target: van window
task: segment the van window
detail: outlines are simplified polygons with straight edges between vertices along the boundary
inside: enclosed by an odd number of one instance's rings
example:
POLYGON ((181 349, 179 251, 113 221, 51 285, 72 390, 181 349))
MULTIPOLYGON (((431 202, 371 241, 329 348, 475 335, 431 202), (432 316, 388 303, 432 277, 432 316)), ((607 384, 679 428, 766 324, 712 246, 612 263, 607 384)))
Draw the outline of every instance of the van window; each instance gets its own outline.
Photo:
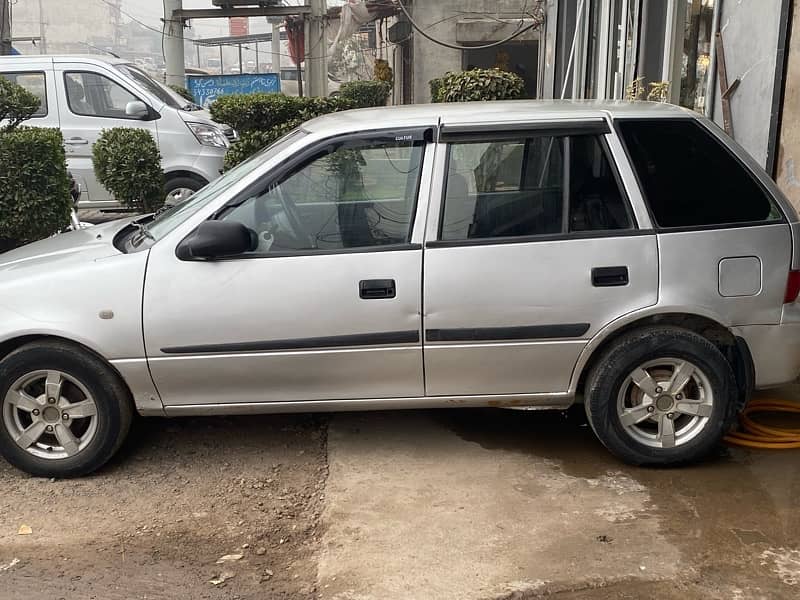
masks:
POLYGON ((40 102, 39 109, 31 116, 36 117, 45 117, 48 113, 45 73, 41 72, 26 72, 22 73, 1 73, 0 75, 10 81, 19 85, 36 96, 40 102))
POLYGON ((440 239, 446 241, 458 241, 491 238, 507 238, 595 231, 625 230, 633 227, 627 201, 621 192, 614 171, 598 138, 590 135, 573 136, 537 136, 511 140, 455 143, 450 146, 444 207, 440 239))
POLYGON ((675 120, 632 120, 619 122, 619 129, 639 179, 646 200, 657 225, 666 228, 707 226, 780 220, 781 216, 773 201, 751 173, 707 130, 693 119, 675 120))
POLYGON ((120 119, 136 119, 127 115, 125 111, 128 102, 140 100, 124 88, 107 77, 98 73, 86 72, 68 72, 64 75, 69 107, 72 112, 79 115, 120 119))

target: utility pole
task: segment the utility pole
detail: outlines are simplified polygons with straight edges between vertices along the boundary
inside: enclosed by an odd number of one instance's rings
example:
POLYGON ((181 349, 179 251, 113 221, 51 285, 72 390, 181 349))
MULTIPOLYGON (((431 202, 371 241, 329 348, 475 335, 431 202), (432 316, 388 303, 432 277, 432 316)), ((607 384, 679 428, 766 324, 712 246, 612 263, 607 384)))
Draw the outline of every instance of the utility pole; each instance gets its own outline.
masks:
POLYGON ((45 31, 46 24, 42 4, 42 0, 38 0, 39 18, 39 37, 40 39, 39 44, 40 54, 47 54, 47 47, 45 31))
POLYGON ((113 42, 115 51, 119 48, 121 35, 121 0, 114 0, 112 8, 112 15, 114 30, 113 42))
POLYGON ((326 0, 310 0, 311 12, 310 19, 306 20, 307 25, 305 38, 306 50, 305 64, 306 78, 310 96, 327 96, 328 92, 327 61, 327 40, 325 31, 327 14, 326 0))
POLYGON ((11 19, 10 2, 9 0, 0 0, 0 55, 11 55, 12 51, 11 19))
POLYGON ((183 20, 173 18, 173 11, 182 9, 182 0, 164 0, 164 22, 165 26, 164 43, 164 49, 166 64, 166 81, 167 85, 185 86, 185 59, 184 55, 183 20))

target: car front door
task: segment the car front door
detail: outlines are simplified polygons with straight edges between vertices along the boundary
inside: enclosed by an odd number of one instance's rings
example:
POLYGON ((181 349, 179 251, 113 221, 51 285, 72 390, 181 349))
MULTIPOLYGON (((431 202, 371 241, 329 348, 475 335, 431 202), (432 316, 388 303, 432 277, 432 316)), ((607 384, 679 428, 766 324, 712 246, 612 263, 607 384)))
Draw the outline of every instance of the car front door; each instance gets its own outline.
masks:
POLYGON ((437 166, 445 187, 441 206, 431 212, 425 253, 424 306, 426 392, 430 396, 507 395, 514 401, 524 394, 566 394, 577 358, 593 334, 624 314, 656 303, 658 294, 657 238, 652 231, 640 230, 608 147, 612 140, 604 121, 549 125, 547 132, 539 129, 491 134, 460 131, 448 135, 446 126, 441 141, 449 143, 446 152, 436 152, 447 164, 437 166))
POLYGON ((144 296, 144 333, 151 374, 166 406, 235 405, 270 402, 380 399, 424 396, 421 333, 421 304, 422 240, 428 176, 433 148, 419 131, 348 135, 308 146, 215 214, 214 219, 246 224, 258 241, 254 251, 220 260, 180 260, 176 255, 176 244, 156 244, 151 251, 144 296))
POLYGON ((83 206, 102 208, 115 205, 112 195, 97 181, 94 172, 92 154, 93 147, 103 130, 118 127, 134 127, 148 130, 158 140, 155 120, 145 120, 125 114, 129 102, 142 100, 109 73, 92 70, 85 64, 57 63, 56 68, 56 84, 60 97, 65 99, 61 112, 61 126, 67 157, 68 167, 85 192, 83 206))

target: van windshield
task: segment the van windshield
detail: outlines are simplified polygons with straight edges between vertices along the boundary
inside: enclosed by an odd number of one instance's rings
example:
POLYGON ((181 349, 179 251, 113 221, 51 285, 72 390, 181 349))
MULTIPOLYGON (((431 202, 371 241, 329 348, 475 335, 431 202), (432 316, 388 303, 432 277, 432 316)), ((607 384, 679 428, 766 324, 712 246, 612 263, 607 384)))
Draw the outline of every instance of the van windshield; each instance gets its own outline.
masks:
POLYGON ((170 90, 153 79, 144 71, 133 65, 127 64, 118 64, 114 67, 126 76, 132 79, 157 98, 169 106, 176 109, 182 109, 185 103, 178 100, 179 97, 170 90))

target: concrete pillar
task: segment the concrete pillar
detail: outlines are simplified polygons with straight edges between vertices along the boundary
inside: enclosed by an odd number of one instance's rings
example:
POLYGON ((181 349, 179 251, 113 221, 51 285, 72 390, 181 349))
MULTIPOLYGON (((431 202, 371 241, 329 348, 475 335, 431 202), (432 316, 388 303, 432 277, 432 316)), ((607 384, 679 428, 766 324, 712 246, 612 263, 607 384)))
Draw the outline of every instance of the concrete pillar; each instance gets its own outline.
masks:
POLYGON ((164 0, 164 11, 165 29, 164 48, 166 64, 166 81, 167 85, 185 86, 185 62, 184 53, 183 22, 179 19, 173 19, 172 15, 174 10, 182 9, 182 0, 164 0))
POLYGON ((282 47, 280 35, 281 22, 276 20, 271 21, 272 27, 271 55, 272 67, 272 72, 280 74, 281 68, 281 51, 282 47))
POLYGON ((307 21, 306 36, 306 52, 305 69, 309 96, 327 96, 328 92, 327 63, 327 56, 326 15, 327 11, 326 0, 310 0, 312 13, 307 21))
POLYGON ((788 52, 788 56, 784 99, 783 104, 776 180, 779 186, 796 208, 800 211, 800 0, 796 0, 788 52))

